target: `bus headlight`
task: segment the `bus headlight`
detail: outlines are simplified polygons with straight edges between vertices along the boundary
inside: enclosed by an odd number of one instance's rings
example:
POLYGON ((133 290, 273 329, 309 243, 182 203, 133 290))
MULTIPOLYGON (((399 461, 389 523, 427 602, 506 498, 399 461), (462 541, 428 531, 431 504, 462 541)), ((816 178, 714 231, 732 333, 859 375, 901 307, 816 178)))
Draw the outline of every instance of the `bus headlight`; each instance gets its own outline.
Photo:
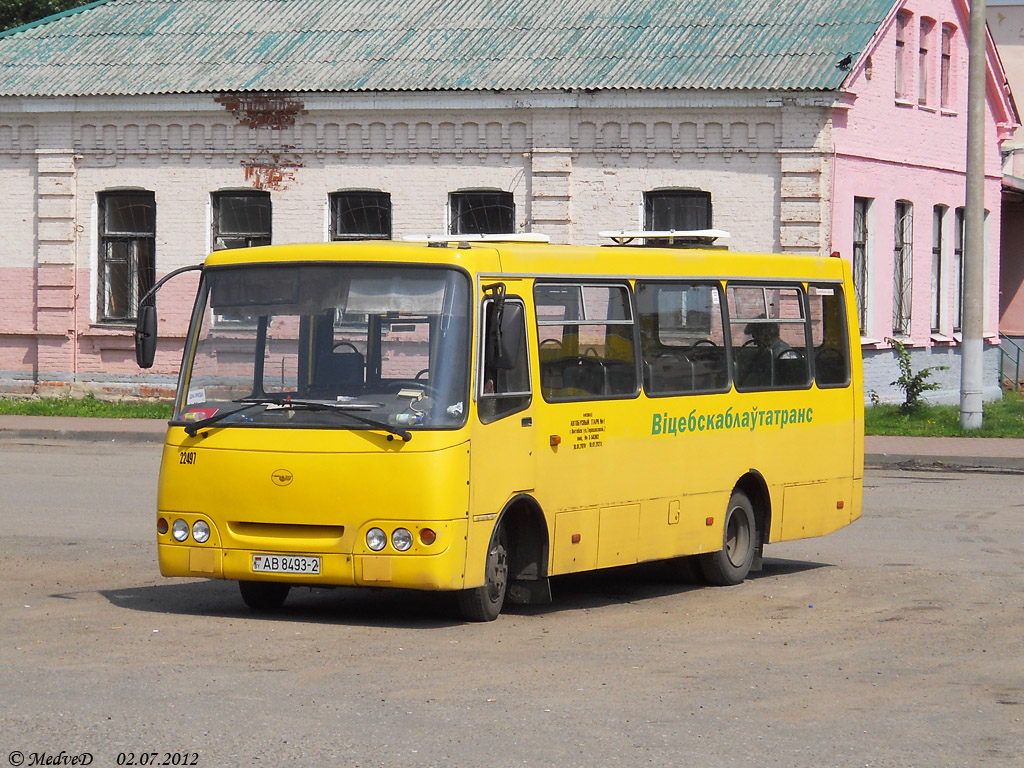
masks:
POLYGON ((172 535, 175 540, 179 542, 183 542, 189 537, 189 528, 188 523, 184 520, 179 518, 175 520, 172 526, 172 535))
POLYGON ((366 542, 369 549, 375 552, 383 550, 387 543, 387 537, 384 531, 376 527, 368 530, 366 537, 366 542))
POLYGON ((404 552, 411 548, 413 540, 412 534, 406 528, 397 528, 393 533, 391 538, 392 544, 396 550, 404 552))
POLYGON ((199 543, 205 543, 210 537, 210 527, 205 521, 199 520, 192 525, 192 535, 195 541, 199 543))

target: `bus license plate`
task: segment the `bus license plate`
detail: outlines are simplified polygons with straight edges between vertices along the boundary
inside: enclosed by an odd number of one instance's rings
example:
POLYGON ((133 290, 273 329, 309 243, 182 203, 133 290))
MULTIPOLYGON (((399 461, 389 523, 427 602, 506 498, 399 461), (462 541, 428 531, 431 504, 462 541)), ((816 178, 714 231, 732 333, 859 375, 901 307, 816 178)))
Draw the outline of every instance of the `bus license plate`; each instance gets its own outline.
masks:
POLYGON ((252 572, 257 573, 320 574, 320 557, 282 555, 252 554, 252 572))

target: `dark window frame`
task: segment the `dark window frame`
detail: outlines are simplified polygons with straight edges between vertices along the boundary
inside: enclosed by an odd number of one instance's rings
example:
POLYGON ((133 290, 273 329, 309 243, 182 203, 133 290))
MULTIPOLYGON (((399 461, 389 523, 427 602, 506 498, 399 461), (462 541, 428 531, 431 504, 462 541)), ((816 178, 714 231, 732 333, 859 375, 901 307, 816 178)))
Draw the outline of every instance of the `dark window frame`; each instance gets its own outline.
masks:
POLYGON ((957 333, 962 332, 963 308, 963 295, 964 261, 966 230, 966 207, 956 207, 954 213, 954 259, 953 264, 952 287, 954 292, 953 301, 954 318, 953 331, 957 333))
POLYGON ((515 203, 513 193, 495 189, 478 189, 474 190, 457 190, 449 193, 449 234, 458 235, 498 235, 515 233, 515 203))
POLYGON ((222 190, 211 194, 212 215, 211 220, 212 250, 216 251, 244 247, 254 247, 272 244, 272 218, 273 212, 271 196, 269 192, 257 190, 222 190), (224 205, 229 199, 248 200, 257 200, 266 205, 258 206, 266 209, 266 226, 233 229, 226 229, 222 226, 225 216, 224 205), (228 244, 228 241, 242 241, 228 244))
MULTIPOLYGON (((98 197, 98 225, 100 244, 98 258, 97 321, 104 324, 134 323, 137 318, 139 301, 156 281, 156 206, 155 193, 147 190, 114 190, 100 193, 98 197), (149 210, 142 218, 143 227, 108 228, 113 213, 109 208, 117 201, 128 201, 127 208, 142 205, 149 210), (115 287, 113 273, 119 265, 123 271, 122 284, 115 287)), ((119 219, 127 211, 118 211, 119 219)))
POLYGON ((943 24, 941 28, 941 39, 939 101, 940 109, 950 109, 953 95, 953 76, 952 45, 955 33, 955 26, 948 24, 943 24))
POLYGON ((870 213, 873 202, 873 198, 854 197, 854 206, 852 266, 859 329, 862 336, 866 335, 868 323, 868 262, 870 258, 870 213))
POLYGON ((713 221, 713 206, 710 192, 698 189, 671 188, 650 190, 643 193, 644 227, 645 231, 665 231, 670 230, 687 231, 711 229, 713 221), (698 220, 690 224, 689 218, 694 218, 698 220))
POLYGON ((390 240, 393 236, 393 207, 390 193, 377 190, 340 190, 329 194, 330 224, 329 236, 331 241, 368 240, 390 240))
POLYGON ((943 272, 944 231, 948 207, 944 205, 933 205, 933 232, 932 249, 931 296, 932 300, 931 313, 931 329, 934 334, 942 331, 943 306, 943 272))
POLYGON ((914 237, 914 206, 912 202, 900 199, 896 201, 894 219, 893 278, 893 304, 892 331, 894 336, 908 336, 912 330, 913 296, 914 237))

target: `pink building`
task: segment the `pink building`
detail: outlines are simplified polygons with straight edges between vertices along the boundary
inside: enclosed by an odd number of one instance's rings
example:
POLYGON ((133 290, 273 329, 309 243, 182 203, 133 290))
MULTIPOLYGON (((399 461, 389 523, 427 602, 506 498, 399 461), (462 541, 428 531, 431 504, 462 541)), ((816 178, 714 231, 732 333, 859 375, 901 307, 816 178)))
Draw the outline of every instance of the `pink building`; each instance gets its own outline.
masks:
MULTIPOLYGON (((1002 240, 1000 271, 1000 323, 1001 345, 1005 352, 1000 372, 1007 383, 1016 380, 1018 387, 1024 387, 1024 136, 1020 132, 1003 145, 1004 166, 1001 234, 1002 240)), ((987 0, 988 24, 999 51, 1010 84, 1017 94, 1024 93, 1024 36, 1021 32, 1024 27, 1024 0, 987 0)))
MULTIPOLYGON (((895 3, 886 21, 852 67, 844 86, 844 103, 833 116, 834 172, 832 248, 853 261, 857 280, 867 390, 885 394, 891 369, 883 364, 891 355, 886 337, 900 339, 911 352, 915 368, 948 366, 932 376, 944 386, 938 400, 950 400, 957 391, 960 371, 957 353, 962 314, 963 222, 965 193, 969 6, 965 0, 911 0, 895 3)), ((999 315, 1000 210, 1002 177, 1000 148, 1013 134, 1018 120, 997 52, 990 38, 987 53, 986 167, 985 336, 987 342, 985 383, 989 398, 998 394, 996 373, 999 315)))

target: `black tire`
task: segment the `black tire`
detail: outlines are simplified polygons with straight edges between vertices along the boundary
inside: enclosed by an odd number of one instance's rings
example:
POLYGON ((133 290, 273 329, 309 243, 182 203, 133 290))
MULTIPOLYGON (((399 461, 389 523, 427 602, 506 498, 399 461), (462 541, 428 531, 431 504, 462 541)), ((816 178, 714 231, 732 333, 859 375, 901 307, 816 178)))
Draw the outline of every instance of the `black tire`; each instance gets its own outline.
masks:
POLYGON ((458 603, 461 614, 467 620, 477 622, 495 621, 501 611, 506 597, 508 582, 508 544, 504 528, 500 523, 492 535, 485 567, 485 584, 481 587, 464 590, 458 593, 458 603))
POLYGON ((710 585, 729 586, 740 584, 749 574, 757 548, 757 528, 752 504, 746 494, 739 490, 734 490, 728 504, 724 526, 723 547, 720 551, 700 556, 700 568, 710 585))
POLYGON ((274 610, 280 608, 284 603, 290 591, 290 585, 285 583, 252 581, 239 581, 239 587, 242 599, 247 606, 255 610, 274 610))

